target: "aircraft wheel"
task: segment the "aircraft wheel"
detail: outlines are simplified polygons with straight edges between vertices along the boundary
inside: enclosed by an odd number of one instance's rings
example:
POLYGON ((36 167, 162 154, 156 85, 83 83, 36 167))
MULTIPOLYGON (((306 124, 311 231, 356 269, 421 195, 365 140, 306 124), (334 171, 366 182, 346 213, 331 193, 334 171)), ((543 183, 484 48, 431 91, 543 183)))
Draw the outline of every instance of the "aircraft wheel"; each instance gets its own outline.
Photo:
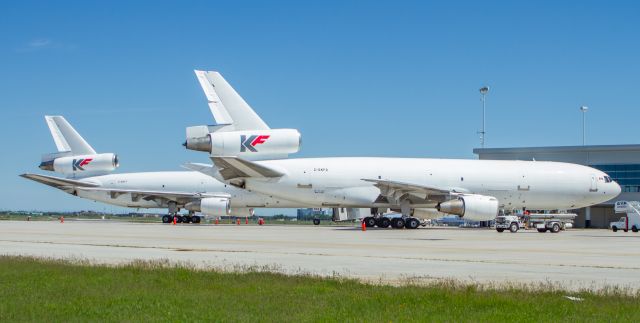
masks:
POLYGON ((183 223, 191 223, 192 221, 192 217, 190 216, 184 216, 183 219, 183 223))
POLYGON ((632 228, 632 232, 636 233, 637 232, 639 231, 637 227, 634 225, 632 228))
POLYGON ((388 228, 391 224, 391 223, 390 219, 385 217, 380 217, 382 218, 378 218, 376 222, 377 222, 376 225, 381 228, 388 228))
POLYGON ((537 231, 541 233, 544 233, 548 230, 545 228, 538 228, 537 231))
POLYGON ((496 228, 496 231, 501 233, 502 232, 504 231, 504 228, 496 228))
POLYGON ((618 230, 619 229, 615 226, 613 226, 612 229, 613 232, 617 232, 618 230))
POLYGON ((394 218, 392 219, 391 220, 391 226, 396 229, 400 229, 405 227, 405 223, 404 219, 400 218, 394 218))
POLYGON ((511 233, 516 233, 519 229, 519 227, 517 223, 513 223, 511 224, 509 229, 511 233))
POLYGON ((405 227, 408 229, 416 229, 419 227, 420 223, 420 222, 418 219, 414 218, 408 218, 405 223, 405 227))
POLYGON ((551 230, 552 233, 559 233, 560 231, 560 225, 558 223, 554 223, 551 230))
POLYGON ((195 223, 200 223, 201 221, 201 217, 199 216, 193 216, 192 218, 192 222, 195 223))
POLYGON ((363 220, 367 228, 368 227, 374 227, 376 225, 376 221, 375 218, 371 217, 365 217, 363 220))
POLYGON ((164 215, 162 218, 162 223, 168 223, 172 222, 172 217, 168 215, 164 215))
POLYGON ((176 215, 175 218, 176 223, 182 223, 183 221, 183 217, 181 216, 176 215))
POLYGON ((319 220, 321 219, 313 219, 313 224, 315 225, 319 225, 321 221, 319 220))

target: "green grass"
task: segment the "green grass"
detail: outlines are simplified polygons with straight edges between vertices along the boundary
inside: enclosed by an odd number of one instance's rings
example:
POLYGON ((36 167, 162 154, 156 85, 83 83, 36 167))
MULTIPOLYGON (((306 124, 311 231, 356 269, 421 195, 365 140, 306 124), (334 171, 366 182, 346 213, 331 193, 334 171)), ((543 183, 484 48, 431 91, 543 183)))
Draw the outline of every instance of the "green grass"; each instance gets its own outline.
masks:
POLYGON ((158 263, 138 263, 115 267, 89 265, 85 263, 2 256, 0 260, 0 322, 31 321, 84 322, 95 321, 255 321, 297 322, 304 321, 493 321, 640 321, 640 299, 614 290, 598 294, 584 292, 570 294, 584 299, 580 303, 563 298, 568 293, 559 291, 544 292, 513 288, 500 290, 484 289, 447 282, 426 286, 394 286, 365 284, 352 280, 303 276, 290 276, 258 271, 239 273, 226 273, 211 271, 200 271, 158 263))

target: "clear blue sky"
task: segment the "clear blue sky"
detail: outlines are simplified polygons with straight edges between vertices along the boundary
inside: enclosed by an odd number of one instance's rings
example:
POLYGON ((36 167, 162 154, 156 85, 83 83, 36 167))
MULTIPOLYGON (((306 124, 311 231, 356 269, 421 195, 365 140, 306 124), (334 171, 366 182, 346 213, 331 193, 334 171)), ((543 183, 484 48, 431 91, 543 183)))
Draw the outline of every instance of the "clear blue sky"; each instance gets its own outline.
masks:
POLYGON ((640 143, 637 132, 640 113, 640 6, 637 1, 584 1, 561 4, 557 1, 510 2, 481 1, 436 3, 392 1, 374 5, 368 1, 277 2, 227 1, 178 1, 170 3, 162 1, 46 1, 4 1, 0 3, 0 101, 3 157, 0 161, 0 209, 77 210, 82 209, 113 210, 107 206, 79 199, 17 177, 22 172, 37 172, 41 154, 56 150, 42 115, 63 114, 99 152, 118 152, 121 160, 120 172, 177 170, 184 161, 207 162, 205 154, 187 151, 181 146, 186 126, 213 122, 192 69, 218 69, 271 127, 297 127, 303 135, 304 148, 297 156, 397 156, 475 158, 471 150, 479 144, 477 132, 481 123, 480 85, 492 86, 487 99, 487 147, 581 144, 580 105, 588 105, 588 144, 615 144, 640 143))

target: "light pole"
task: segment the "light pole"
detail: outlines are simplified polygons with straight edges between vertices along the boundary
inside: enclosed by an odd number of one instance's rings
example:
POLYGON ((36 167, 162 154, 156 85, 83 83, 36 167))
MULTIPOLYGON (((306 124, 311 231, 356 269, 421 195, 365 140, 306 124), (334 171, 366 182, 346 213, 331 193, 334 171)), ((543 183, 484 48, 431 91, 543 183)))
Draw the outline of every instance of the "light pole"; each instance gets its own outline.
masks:
POLYGON ((586 144, 586 112, 588 111, 588 107, 586 106, 582 106, 581 105, 580 110, 582 113, 582 125, 583 131, 582 145, 585 146, 586 144))
POLYGON ((485 139, 486 131, 485 127, 486 123, 485 124, 486 110, 486 95, 489 91, 489 87, 488 86, 484 86, 478 90, 481 93, 482 97, 481 99, 482 101, 483 114, 482 115, 482 129, 483 130, 479 131, 480 137, 481 147, 484 148, 485 144, 485 139))

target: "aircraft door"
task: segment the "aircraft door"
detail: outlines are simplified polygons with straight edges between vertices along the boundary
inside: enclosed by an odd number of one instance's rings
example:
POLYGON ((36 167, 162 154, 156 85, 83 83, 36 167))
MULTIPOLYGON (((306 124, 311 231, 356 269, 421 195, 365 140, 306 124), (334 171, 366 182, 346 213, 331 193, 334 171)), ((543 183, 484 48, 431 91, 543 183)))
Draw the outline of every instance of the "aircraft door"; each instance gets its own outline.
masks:
POLYGON ((591 179, 590 191, 592 192, 596 192, 598 190, 597 185, 597 176, 595 174, 591 174, 591 179))

